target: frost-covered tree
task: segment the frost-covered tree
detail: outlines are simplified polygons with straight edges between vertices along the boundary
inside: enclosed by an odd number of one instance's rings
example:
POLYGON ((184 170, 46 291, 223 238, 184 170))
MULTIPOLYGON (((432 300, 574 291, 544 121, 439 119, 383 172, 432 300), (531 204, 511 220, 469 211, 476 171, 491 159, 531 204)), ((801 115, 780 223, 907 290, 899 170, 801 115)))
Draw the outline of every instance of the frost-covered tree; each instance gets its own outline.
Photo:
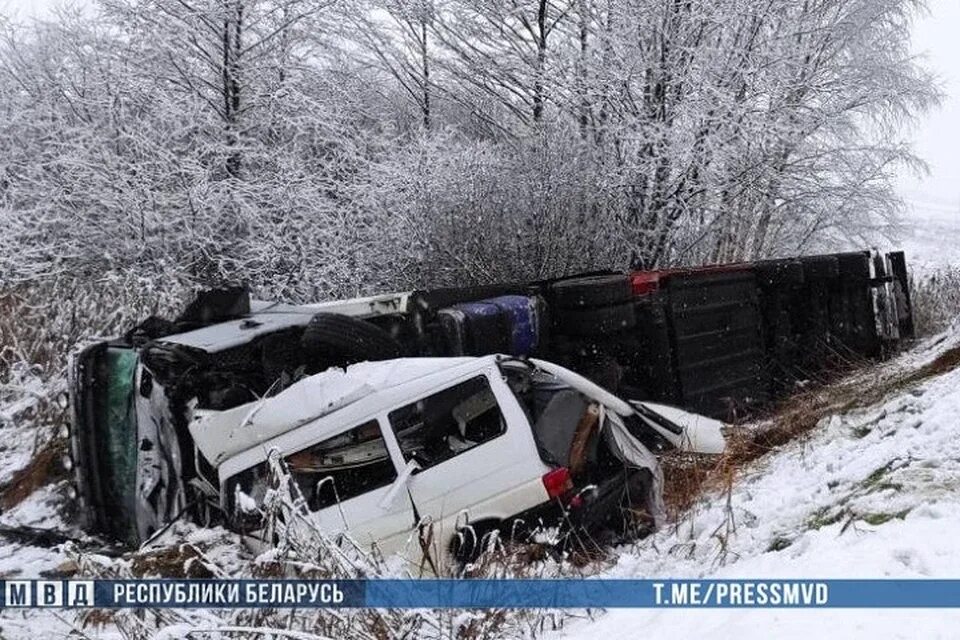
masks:
POLYGON ((88 15, 62 13, 45 22, 2 26, 0 64, 0 276, 19 280, 53 272, 87 275, 118 269, 180 275, 193 281, 244 280, 270 294, 301 298, 428 284, 548 276, 592 268, 733 260, 868 242, 897 216, 892 176, 898 165, 915 163, 901 131, 939 97, 931 79, 909 54, 909 27, 923 0, 714 0, 104 0, 88 15))
MULTIPOLYGON (((8 235, 17 244, 34 237, 47 262, 68 260, 90 270, 137 268, 177 269, 201 281, 244 280, 268 291, 295 297, 313 297, 356 290, 359 275, 380 276, 362 251, 389 249, 378 245, 377 225, 351 201, 354 177, 365 158, 365 148, 379 146, 355 80, 347 79, 336 59, 321 58, 323 4, 293 0, 286 2, 197 2, 109 2, 96 20, 57 21, 9 34, 1 69, 25 88, 13 97, 20 102, 18 112, 36 133, 36 148, 22 148, 18 166, 10 166, 9 188, 23 200, 9 212, 25 223, 8 235)), ((10 270, 21 269, 22 251, 6 252, 10 270)), ((11 132, 20 123, 8 120, 11 132)))
POLYGON ((435 0, 369 0, 354 5, 347 9, 348 20, 344 24, 345 46, 364 63, 379 69, 399 88, 404 99, 412 104, 418 115, 419 124, 427 131, 432 129, 437 99, 437 72, 434 54, 435 45, 432 29, 437 9, 435 0))

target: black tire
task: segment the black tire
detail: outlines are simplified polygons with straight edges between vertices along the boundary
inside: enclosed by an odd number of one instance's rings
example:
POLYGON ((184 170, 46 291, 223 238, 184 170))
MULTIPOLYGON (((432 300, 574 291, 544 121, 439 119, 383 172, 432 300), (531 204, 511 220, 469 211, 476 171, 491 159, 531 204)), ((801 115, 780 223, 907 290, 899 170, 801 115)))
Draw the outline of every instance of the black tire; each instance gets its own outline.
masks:
POLYGON ((313 359, 319 358, 344 365, 367 360, 386 360, 400 357, 402 353, 401 345, 385 331, 369 322, 348 316, 330 313, 319 313, 314 316, 304 330, 300 343, 306 353, 313 359))
POLYGON ((596 481, 592 502, 578 514, 578 518, 572 522, 573 528, 566 540, 567 544, 586 545, 588 550, 594 545, 612 545, 638 539, 652 530, 652 520, 641 527, 635 526, 635 517, 639 512, 646 513, 650 492, 651 474, 647 469, 625 468, 596 481))
POLYGON ((647 536, 656 530, 656 525, 653 516, 647 512, 647 502, 650 491, 649 487, 652 481, 649 470, 635 470, 628 475, 621 498, 620 512, 618 522, 623 537, 628 540, 636 540, 647 536))
POLYGON ((481 548, 476 530, 471 527, 459 528, 456 535, 451 542, 451 552, 456 561, 461 564, 467 564, 476 560, 480 553, 481 548))
POLYGON ((632 300, 632 290, 629 278, 623 275, 608 275, 606 276, 594 276, 560 281, 552 285, 553 300, 557 307, 567 309, 580 309, 616 305, 632 300))
POLYGON ((487 538, 491 533, 499 528, 497 522, 491 521, 486 521, 467 526, 458 528, 457 533, 450 542, 450 550, 455 560, 462 565, 472 563, 478 559, 487 543, 487 538))
POLYGON ((556 316, 560 333, 578 336, 595 336, 612 334, 631 329, 636 325, 636 317, 634 305, 631 303, 579 310, 575 309, 560 310, 556 316))

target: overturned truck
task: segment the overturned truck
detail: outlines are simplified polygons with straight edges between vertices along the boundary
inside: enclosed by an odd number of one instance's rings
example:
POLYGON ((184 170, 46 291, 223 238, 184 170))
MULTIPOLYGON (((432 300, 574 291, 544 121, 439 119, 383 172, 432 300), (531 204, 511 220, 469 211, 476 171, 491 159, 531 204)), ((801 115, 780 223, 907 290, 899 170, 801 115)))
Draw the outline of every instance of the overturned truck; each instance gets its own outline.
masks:
POLYGON ((484 533, 524 524, 562 524, 569 528, 623 532, 652 528, 661 516, 658 454, 675 448, 714 454, 723 450, 720 422, 788 393, 795 384, 841 362, 881 356, 912 332, 904 255, 863 252, 659 272, 592 273, 557 280, 408 292, 306 305, 251 301, 242 288, 201 294, 175 321, 150 318, 121 338, 90 346, 75 357, 72 369, 72 450, 78 490, 89 529, 135 545, 184 513, 203 523, 220 522, 264 539, 262 500, 277 483, 273 470, 283 468, 286 486, 307 508, 313 525, 389 551, 412 547, 414 555, 470 559, 484 533))

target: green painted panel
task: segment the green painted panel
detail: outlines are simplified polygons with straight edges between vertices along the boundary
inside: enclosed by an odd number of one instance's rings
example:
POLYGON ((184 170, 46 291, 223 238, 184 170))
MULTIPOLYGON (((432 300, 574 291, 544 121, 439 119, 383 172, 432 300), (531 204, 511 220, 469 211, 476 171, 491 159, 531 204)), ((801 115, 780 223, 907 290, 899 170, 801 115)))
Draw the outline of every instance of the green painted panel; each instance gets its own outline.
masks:
POLYGON ((100 458, 103 472, 107 481, 105 499, 116 518, 111 527, 121 537, 136 541, 135 506, 137 460, 137 426, 134 402, 134 392, 135 376, 138 359, 136 352, 129 349, 110 348, 107 353, 103 402, 99 405, 103 414, 97 424, 104 430, 98 439, 101 446, 100 458))

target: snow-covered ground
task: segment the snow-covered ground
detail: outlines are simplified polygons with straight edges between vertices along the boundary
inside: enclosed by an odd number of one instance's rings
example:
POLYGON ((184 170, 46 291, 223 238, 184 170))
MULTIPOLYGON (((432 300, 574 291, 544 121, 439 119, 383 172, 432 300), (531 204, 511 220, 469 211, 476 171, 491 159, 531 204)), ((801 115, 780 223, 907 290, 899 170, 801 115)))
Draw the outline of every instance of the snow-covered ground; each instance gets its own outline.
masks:
MULTIPOLYGON (((711 494, 674 527, 624 552, 607 577, 726 578, 960 578, 960 368, 897 394, 874 406, 825 419, 808 439, 790 444, 745 471, 728 494, 711 494)), ((960 632, 960 611, 952 610, 616 610, 594 621, 569 624, 561 636, 568 639, 701 637, 770 638, 850 637, 855 638, 956 638, 960 632)), ((894 366, 909 370, 953 342, 953 338, 902 357, 894 366)))
MULTIPOLYGON (((897 390, 876 404, 828 416, 810 434, 744 468, 728 490, 706 494, 685 517, 651 538, 618 550, 618 560, 599 577, 688 578, 917 578, 960 578, 960 367, 897 390)), ((561 631, 546 633, 554 640, 687 637, 794 638, 824 635, 863 638, 958 638, 960 611, 942 610, 618 610, 566 621, 561 631)), ((888 381, 916 370, 960 343, 960 322, 951 331, 878 368, 866 371, 844 384, 860 389, 876 388, 878 375, 888 381)), ((0 543, 0 577, 35 577, 55 569, 70 557, 66 549, 0 543)), ((70 632, 74 613, 20 612, 0 612, 0 638, 65 638, 70 632)), ((63 502, 56 487, 46 487, 0 517, 0 524, 21 524, 62 529, 58 508, 63 502)), ((233 548, 225 535, 187 530, 186 534, 214 539, 223 557, 233 548)), ((110 627, 84 629, 91 638, 117 638, 117 631, 110 627)))

